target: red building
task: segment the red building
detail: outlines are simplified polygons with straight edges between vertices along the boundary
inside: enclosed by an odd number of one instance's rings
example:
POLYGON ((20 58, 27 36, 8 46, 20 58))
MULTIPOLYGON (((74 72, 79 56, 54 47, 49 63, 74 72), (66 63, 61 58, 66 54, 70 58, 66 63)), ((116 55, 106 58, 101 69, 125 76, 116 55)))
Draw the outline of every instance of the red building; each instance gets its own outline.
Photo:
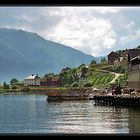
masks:
POLYGON ((119 60, 120 59, 120 55, 117 53, 112 51, 109 55, 108 53, 108 63, 113 64, 114 64, 115 59, 116 60, 119 60))
POLYGON ((61 86, 61 81, 60 76, 56 76, 52 77, 47 77, 41 78, 40 83, 41 86, 55 86, 53 87, 57 86, 55 87, 61 86))

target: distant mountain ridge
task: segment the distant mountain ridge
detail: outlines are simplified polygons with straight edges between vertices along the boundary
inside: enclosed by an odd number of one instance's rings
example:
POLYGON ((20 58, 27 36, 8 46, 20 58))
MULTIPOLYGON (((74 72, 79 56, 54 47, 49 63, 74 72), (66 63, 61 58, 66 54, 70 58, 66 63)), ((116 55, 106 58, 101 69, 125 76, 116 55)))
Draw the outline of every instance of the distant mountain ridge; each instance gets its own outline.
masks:
POLYGON ((60 72, 62 68, 67 67, 74 67, 78 66, 83 63, 85 64, 89 64, 93 59, 98 62, 100 61, 100 57, 97 58, 90 55, 85 54, 82 52, 67 46, 51 41, 49 41, 38 35, 38 34, 25 31, 21 30, 12 29, 0 28, 0 82, 3 81, 7 81, 12 79, 13 78, 22 79, 33 73, 36 74, 43 75, 49 72, 53 72, 56 73, 60 72))

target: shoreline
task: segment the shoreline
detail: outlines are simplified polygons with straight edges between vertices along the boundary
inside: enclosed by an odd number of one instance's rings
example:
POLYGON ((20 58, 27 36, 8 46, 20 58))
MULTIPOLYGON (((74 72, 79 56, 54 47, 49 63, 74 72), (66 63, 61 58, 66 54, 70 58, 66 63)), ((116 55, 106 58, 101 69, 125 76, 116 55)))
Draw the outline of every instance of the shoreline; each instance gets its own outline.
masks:
POLYGON ((44 87, 46 88, 42 87, 44 88, 40 87, 29 87, 28 90, 24 90, 26 91, 19 89, 13 89, 15 90, 10 89, 4 90, 6 89, 0 90, 0 94, 9 94, 9 95, 13 94, 11 95, 16 94, 36 94, 49 95, 53 95, 54 97, 54 94, 60 94, 60 95, 64 93, 75 93, 75 92, 80 94, 81 92, 81 94, 86 93, 86 91, 90 88, 73 88, 57 87, 44 87))

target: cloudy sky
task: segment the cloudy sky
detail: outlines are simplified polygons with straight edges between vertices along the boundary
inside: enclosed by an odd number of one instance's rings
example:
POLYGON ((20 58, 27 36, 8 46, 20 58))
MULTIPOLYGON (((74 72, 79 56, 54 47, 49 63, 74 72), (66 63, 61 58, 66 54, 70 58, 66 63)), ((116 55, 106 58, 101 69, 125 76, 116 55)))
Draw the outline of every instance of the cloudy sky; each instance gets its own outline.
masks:
POLYGON ((37 33, 46 39, 61 43, 74 48, 82 51, 85 53, 90 54, 94 56, 102 56, 106 55, 112 51, 120 50, 121 49, 132 48, 137 47, 140 43, 140 7, 108 7, 104 6, 100 7, 94 6, 90 6, 86 7, 0 7, 0 28, 9 28, 20 29, 37 33))

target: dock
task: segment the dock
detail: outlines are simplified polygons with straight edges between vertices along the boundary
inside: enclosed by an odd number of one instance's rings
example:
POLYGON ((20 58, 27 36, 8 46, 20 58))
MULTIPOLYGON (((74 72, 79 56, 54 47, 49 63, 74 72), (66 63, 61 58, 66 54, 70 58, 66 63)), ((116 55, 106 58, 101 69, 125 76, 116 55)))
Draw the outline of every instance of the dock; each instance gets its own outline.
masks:
POLYGON ((97 95, 93 96, 93 100, 95 101, 95 105, 99 105, 112 106, 140 106, 140 96, 127 96, 119 95, 120 96, 113 95, 115 96, 111 95, 103 95, 97 96, 99 95, 95 96, 97 95))

